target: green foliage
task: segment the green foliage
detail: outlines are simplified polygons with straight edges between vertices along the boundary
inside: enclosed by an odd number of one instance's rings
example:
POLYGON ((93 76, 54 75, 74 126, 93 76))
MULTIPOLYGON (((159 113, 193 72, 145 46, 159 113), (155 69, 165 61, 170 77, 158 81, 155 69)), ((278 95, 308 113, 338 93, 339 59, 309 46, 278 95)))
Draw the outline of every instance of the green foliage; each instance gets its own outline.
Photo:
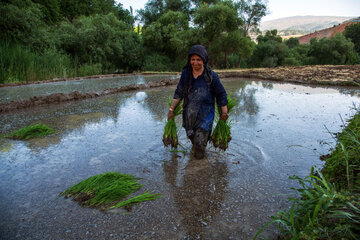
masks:
MULTIPOLYGON (((174 118, 169 119, 166 124, 164 128, 163 141, 165 147, 169 146, 169 145, 173 148, 177 148, 178 143, 177 128, 175 120, 175 118, 181 114, 182 112, 182 102, 181 100, 174 110, 174 118)), ((172 104, 172 100, 170 97, 168 102, 169 106, 170 108, 172 104)))
POLYGON ((360 56, 360 23, 356 23, 346 27, 344 34, 346 38, 350 39, 353 43, 354 44, 354 48, 360 56))
POLYGON ((0 42, 0 83, 19 82, 24 82, 49 79, 56 77, 75 76, 75 70, 72 65, 71 60, 67 55, 59 53, 59 52, 53 49, 47 50, 40 54, 39 53, 35 53, 19 44, 11 44, 7 42, 0 42))
POLYGON ((58 49, 65 51, 67 53, 80 65, 87 63, 100 63, 103 67, 102 72, 110 72, 119 69, 124 69, 127 71, 131 71, 139 67, 141 54, 140 55, 141 49, 139 36, 133 31, 128 29, 125 23, 117 19, 114 14, 110 13, 107 15, 95 15, 87 17, 83 16, 75 19, 73 23, 67 22, 62 22, 58 28, 53 31, 57 38, 56 44, 58 49))
POLYGON ((299 46, 299 39, 297 38, 292 37, 288 39, 285 41, 285 43, 288 47, 290 49, 295 48, 293 47, 299 46))
POLYGON ((342 64, 340 65, 347 64, 354 64, 359 62, 359 58, 354 50, 354 44, 349 40, 345 38, 342 34, 338 33, 335 37, 329 38, 323 38, 319 40, 315 38, 311 39, 310 44, 310 49, 308 55, 312 60, 311 64, 321 64, 319 65, 328 64, 337 65, 342 64))
POLYGON ((289 55, 288 47, 282 42, 282 38, 277 35, 277 30, 273 30, 271 31, 267 31, 265 35, 259 35, 257 39, 258 40, 258 44, 256 47, 250 60, 251 66, 256 67, 271 67, 282 66, 284 59, 289 55))
POLYGON ((17 42, 24 45, 33 50, 42 51, 50 45, 50 38, 48 33, 46 24, 42 21, 43 15, 40 9, 40 5, 36 4, 29 0, 22 1, 18 0, 15 0, 10 3, 2 4, 0 6, 0 40, 10 42, 17 42))
POLYGON ((195 11, 194 16, 194 23, 199 26, 199 31, 201 31, 207 41, 208 45, 214 40, 219 37, 221 33, 226 32, 231 32, 237 30, 242 23, 241 19, 238 16, 236 9, 229 5, 221 2, 213 5, 203 5, 195 11))
MULTIPOLYGON (((220 119, 220 116, 222 112, 221 107, 222 106, 217 106, 217 115, 218 117, 216 125, 210 138, 210 140, 215 148, 219 148, 224 151, 228 148, 228 144, 231 140, 230 121, 226 121, 226 122, 220 119)), ((230 115, 233 109, 236 105, 237 105, 236 100, 231 98, 231 94, 230 93, 227 97, 228 102, 227 106, 228 112, 230 115)))
POLYGON ((139 16, 141 22, 144 23, 144 28, 146 28, 152 24, 160 19, 162 15, 163 15, 169 11, 182 13, 186 16, 187 20, 190 20, 190 14, 191 10, 190 5, 191 5, 189 0, 149 0, 146 4, 144 9, 140 9, 138 12, 138 16, 139 16))
POLYGON ((240 0, 237 4, 239 15, 241 18, 244 24, 242 28, 243 30, 243 35, 247 37, 249 32, 257 32, 259 31, 258 26, 261 20, 267 13, 267 9, 266 2, 262 0, 240 0))
POLYGON ((188 21, 187 17, 184 13, 178 12, 169 11, 164 14, 155 22, 143 30, 142 36, 144 45, 147 49, 151 49, 151 52, 156 52, 154 53, 165 55, 173 61, 179 57, 184 57, 184 52, 187 52, 187 48, 186 50, 184 44, 186 34, 183 33, 188 30, 188 21))
POLYGON ((4 136, 7 138, 18 139, 23 140, 27 140, 31 138, 36 138, 41 137, 55 133, 57 132, 54 130, 46 125, 42 124, 34 124, 36 125, 32 125, 25 127, 24 127, 7 135, 4 136))
POLYGON ((132 205, 149 200, 153 200, 161 196, 158 194, 154 194, 147 192, 124 201, 120 201, 140 189, 142 185, 138 181, 139 179, 127 174, 121 174, 114 172, 109 172, 102 174, 96 175, 84 180, 61 193, 60 196, 64 195, 68 197, 72 196, 74 200, 76 200, 85 205, 97 207, 102 207, 106 209, 111 208, 126 207, 124 206, 132 205))
POLYGON ((320 171, 312 169, 310 176, 303 179, 295 176, 289 178, 298 181, 301 186, 297 191, 300 196, 297 198, 288 198, 293 203, 290 209, 278 212, 275 216, 272 217, 273 220, 266 224, 257 233, 254 238, 255 240, 263 229, 273 223, 277 223, 279 228, 280 234, 279 239, 312 239, 316 240, 325 239, 359 239, 360 235, 360 229, 359 225, 360 215, 360 203, 358 194, 345 191, 341 192, 337 191, 335 186, 327 181, 320 171))
POLYGON ((335 148, 331 153, 329 157, 324 160, 326 161, 322 171, 326 178, 336 182, 340 188, 345 189, 352 189, 356 186, 360 186, 360 173, 359 169, 360 163, 360 112, 358 111, 351 119, 347 121, 347 125, 337 137, 337 144, 335 148))

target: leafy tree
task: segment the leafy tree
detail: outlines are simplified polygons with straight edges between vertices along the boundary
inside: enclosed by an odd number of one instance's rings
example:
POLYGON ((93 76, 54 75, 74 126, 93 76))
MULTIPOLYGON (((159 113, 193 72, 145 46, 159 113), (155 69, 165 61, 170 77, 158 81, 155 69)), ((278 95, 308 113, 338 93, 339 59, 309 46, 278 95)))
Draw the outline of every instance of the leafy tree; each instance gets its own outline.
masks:
POLYGON ((244 23, 243 28, 243 32, 244 36, 248 36, 250 30, 251 31, 258 32, 258 26, 263 16, 264 17, 267 13, 267 8, 266 3, 262 0, 240 0, 237 4, 238 11, 240 16, 244 23))
POLYGON ((60 5, 59 0, 31 0, 35 3, 38 3, 43 14, 43 20, 48 24, 52 24, 57 22, 61 20, 60 5))
POLYGON ((187 17, 184 13, 178 12, 169 11, 162 15, 157 21, 153 23, 145 29, 143 31, 142 35, 144 43, 144 46, 157 52, 164 54, 173 59, 177 56, 183 45, 181 37, 181 32, 188 29, 188 22, 187 17))
MULTIPOLYGON (((71 0, 60 0, 60 12, 62 13, 63 17, 69 19, 67 20, 73 21, 77 17, 84 16, 88 16, 96 14, 101 14, 105 15, 111 13, 112 13, 131 27, 133 26, 134 20, 129 11, 122 8, 122 4, 116 4, 116 0, 75 0, 77 1, 71 0)), ((43 2, 48 0, 37 0, 43 2)))
POLYGON ((299 45, 299 39, 297 38, 292 37, 290 38, 286 40, 285 39, 285 44, 291 49, 299 45))
POLYGON ((284 60, 288 55, 288 47, 282 42, 282 38, 277 35, 277 30, 273 30, 271 31, 267 31, 265 35, 261 35, 257 37, 258 43, 250 60, 251 61, 250 65, 256 67, 274 67, 282 65, 284 60))
POLYGON ((358 63, 359 59, 354 49, 354 44, 350 40, 346 39, 344 35, 338 33, 335 37, 329 38, 323 38, 319 40, 315 38, 311 39, 310 44, 310 49, 308 55, 311 59, 310 64, 331 64, 335 65, 344 64, 351 64, 358 63))
POLYGON ((217 57, 210 58, 210 65, 219 65, 226 66, 227 58, 226 56, 230 54, 231 45, 238 46, 237 45, 236 39, 239 39, 239 35, 231 32, 238 31, 238 30, 242 23, 241 19, 239 18, 236 10, 233 6, 231 2, 222 2, 212 5, 203 5, 195 11, 194 16, 194 23, 198 25, 198 30, 203 36, 203 44, 208 47, 209 54, 217 57), (222 59, 225 60, 222 64, 219 64, 219 57, 222 55, 224 55, 222 59), (230 45, 225 45, 226 41, 230 45))
POLYGON ((141 46, 139 36, 133 31, 128 29, 126 24, 122 21, 118 20, 112 12, 106 15, 101 15, 97 14, 89 17, 84 16, 74 19, 74 23, 66 22, 62 22, 58 28, 54 30, 54 35, 57 36, 56 41, 57 48, 66 52, 80 65, 88 63, 98 63, 102 64, 103 72, 107 72, 122 69, 126 71, 131 71, 139 66, 141 62, 141 46))
POLYGON ((0 5, 0 33, 1 31, 0 39, 4 41, 17 42, 31 48, 33 50, 40 51, 48 47, 51 43, 47 32, 47 28, 46 24, 42 20, 44 15, 41 10, 39 4, 36 4, 29 0, 19 1, 21 0, 14 0, 9 3, 5 3, 0 5))
MULTIPOLYGON (((284 60, 283 65, 290 65, 294 66, 307 65, 309 62, 308 54, 310 47, 308 44, 300 44, 302 45, 297 45, 291 48, 289 47, 289 55, 284 60)), ((291 43, 290 46, 292 46, 291 43)), ((289 46, 288 44, 286 45, 289 46)))
POLYGON ((356 23, 346 27, 346 28, 344 33, 345 37, 350 39, 354 44, 354 48, 360 56, 360 23, 356 23))
POLYGON ((144 28, 145 28, 154 22, 155 22, 164 14, 168 11, 178 12, 182 12, 186 15, 188 20, 190 19, 190 8, 191 4, 190 0, 149 0, 146 4, 144 9, 140 9, 138 12, 138 16, 140 19, 140 21, 144 23, 144 28))

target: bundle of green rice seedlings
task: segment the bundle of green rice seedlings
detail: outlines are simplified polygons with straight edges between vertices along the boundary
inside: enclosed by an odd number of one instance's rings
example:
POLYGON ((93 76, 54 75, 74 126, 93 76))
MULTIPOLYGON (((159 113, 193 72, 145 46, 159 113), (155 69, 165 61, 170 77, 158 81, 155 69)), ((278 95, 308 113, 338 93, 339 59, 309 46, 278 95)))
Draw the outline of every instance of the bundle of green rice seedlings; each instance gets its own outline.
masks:
POLYGON ((57 133, 53 129, 48 126, 44 124, 36 124, 25 127, 24 127, 7 135, 4 136, 7 138, 17 139, 26 140, 31 138, 42 137, 50 134, 57 133))
MULTIPOLYGON (((210 140, 215 148, 219 148, 224 151, 228 148, 228 144, 231 140, 230 121, 223 122, 225 121, 219 119, 222 111, 220 106, 217 106, 217 111, 218 115, 217 122, 216 126, 210 138, 210 140)), ((231 98, 231 94, 230 93, 227 97, 228 102, 227 106, 229 116, 232 111, 232 110, 236 105, 236 100, 231 98)))
POLYGON ((126 200, 123 200, 141 188, 141 184, 138 183, 139 179, 127 174, 122 174, 114 172, 109 172, 96 175, 84 180, 62 192, 59 196, 71 197, 82 205, 104 209, 126 207, 137 204, 144 201, 153 200, 160 197, 160 194, 153 194, 147 191, 144 193, 126 200))
MULTIPOLYGON (((180 102, 174 110, 174 118, 168 120, 164 128, 163 141, 165 147, 171 145, 172 148, 177 148, 178 144, 177 128, 175 120, 176 116, 180 115, 182 112, 182 102, 180 102)), ((171 107, 172 101, 171 97, 170 99, 169 97, 169 107, 171 107)))

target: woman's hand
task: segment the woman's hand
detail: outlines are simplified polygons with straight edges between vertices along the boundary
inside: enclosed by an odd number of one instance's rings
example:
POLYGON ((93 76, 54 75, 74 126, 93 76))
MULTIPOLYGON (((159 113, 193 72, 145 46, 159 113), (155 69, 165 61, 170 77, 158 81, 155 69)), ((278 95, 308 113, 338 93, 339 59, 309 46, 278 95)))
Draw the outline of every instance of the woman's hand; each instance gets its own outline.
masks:
POLYGON ((226 122, 229 116, 227 112, 223 112, 220 117, 220 119, 224 121, 225 122, 226 122))
POLYGON ((174 119, 174 112, 170 110, 169 109, 168 113, 167 117, 168 115, 168 120, 172 119, 173 117, 174 119))
POLYGON ((229 116, 228 113, 227 105, 223 106, 222 105, 221 110, 222 112, 220 118, 222 120, 225 122, 226 122, 229 116))

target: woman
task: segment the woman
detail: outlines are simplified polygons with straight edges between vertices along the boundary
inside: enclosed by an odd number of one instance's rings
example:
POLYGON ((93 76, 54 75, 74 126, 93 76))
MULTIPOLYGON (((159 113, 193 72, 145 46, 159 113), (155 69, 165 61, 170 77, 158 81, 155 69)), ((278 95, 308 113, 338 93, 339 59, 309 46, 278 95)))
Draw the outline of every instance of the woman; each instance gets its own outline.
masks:
POLYGON ((173 118, 174 116, 173 112, 179 102, 183 99, 183 127, 185 128, 187 136, 191 141, 193 145, 193 150, 194 156, 198 159, 204 158, 205 149, 210 136, 215 115, 215 98, 218 105, 221 106, 221 114, 220 119, 224 121, 228 120, 227 105, 227 94, 217 74, 208 67, 208 55, 204 46, 200 45, 195 45, 190 48, 188 55, 188 60, 187 65, 183 68, 180 80, 175 91, 172 103, 168 113, 168 119, 173 118))

